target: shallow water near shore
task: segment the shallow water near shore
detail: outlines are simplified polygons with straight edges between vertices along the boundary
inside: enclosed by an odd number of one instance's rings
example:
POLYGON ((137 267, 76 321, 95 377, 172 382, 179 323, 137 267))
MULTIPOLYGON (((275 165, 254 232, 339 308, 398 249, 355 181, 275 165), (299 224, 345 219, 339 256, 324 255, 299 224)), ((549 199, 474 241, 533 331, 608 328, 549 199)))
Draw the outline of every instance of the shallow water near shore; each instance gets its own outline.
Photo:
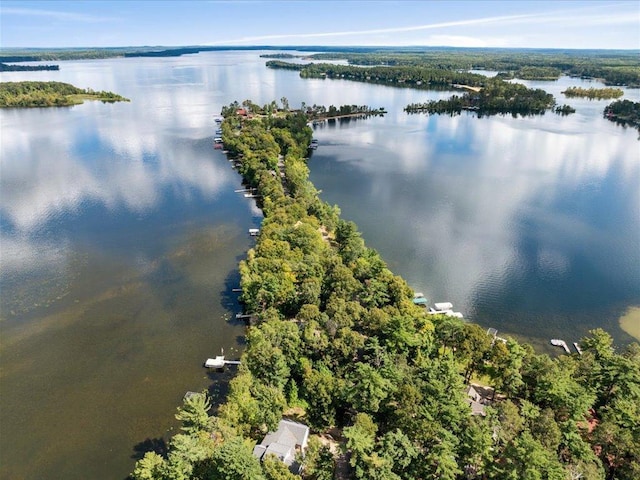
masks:
MULTIPOLYGON (((311 178, 324 200, 340 206, 344 218, 356 222, 368 246, 376 248, 392 270, 433 301, 449 301, 469 319, 533 343, 539 351, 558 353, 547 344, 552 336, 575 342, 591 328, 604 327, 622 344, 634 340, 618 323, 629 306, 640 305, 640 188, 640 157, 636 132, 605 121, 601 113, 607 101, 565 100, 560 93, 568 85, 599 86, 575 78, 536 84, 578 109, 574 116, 496 117, 406 115, 404 105, 450 94, 340 81, 300 79, 297 72, 267 70, 258 52, 214 52, 176 58, 122 59, 61 62, 61 71, 2 74, 2 80, 59 80, 85 88, 113 91, 133 100, 122 104, 87 103, 73 108, 1 111, 0 249, 0 426, 0 478, 124 479, 144 449, 162 449, 176 425, 173 415, 186 390, 222 392, 233 371, 208 376, 201 363, 224 348, 229 358, 240 354, 244 326, 230 319, 241 308, 232 289, 238 286, 237 263, 254 243, 246 229, 259 226, 261 215, 254 202, 233 191, 242 183, 221 151, 213 149, 214 117, 226 103, 248 99, 260 104, 287 97, 291 106, 356 104, 387 108, 384 117, 325 123, 314 128, 321 145, 310 157, 311 178)), ((639 92, 626 90, 625 98, 640 100, 639 92)))

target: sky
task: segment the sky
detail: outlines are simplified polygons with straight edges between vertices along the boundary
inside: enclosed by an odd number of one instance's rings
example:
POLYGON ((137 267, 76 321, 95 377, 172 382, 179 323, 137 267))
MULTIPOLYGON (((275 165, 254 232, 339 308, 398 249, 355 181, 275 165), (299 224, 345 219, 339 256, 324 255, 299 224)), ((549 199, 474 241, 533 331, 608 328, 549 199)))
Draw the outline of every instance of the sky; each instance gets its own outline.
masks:
POLYGON ((184 1, 130 0, 20 1, 0 0, 0 47, 81 47, 218 45, 223 46, 280 45, 444 46, 467 47, 601 49, 640 49, 640 1, 614 0, 497 1, 475 0, 458 1, 316 0, 214 0, 184 1))

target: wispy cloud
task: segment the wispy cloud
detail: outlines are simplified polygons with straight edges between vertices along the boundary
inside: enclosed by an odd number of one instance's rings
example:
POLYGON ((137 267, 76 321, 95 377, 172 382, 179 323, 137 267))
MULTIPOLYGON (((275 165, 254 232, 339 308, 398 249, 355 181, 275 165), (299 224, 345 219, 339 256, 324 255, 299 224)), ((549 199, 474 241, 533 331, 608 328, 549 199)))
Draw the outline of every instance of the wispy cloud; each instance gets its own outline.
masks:
POLYGON ((0 8, 0 14, 4 16, 9 15, 23 16, 44 17, 55 20, 64 21, 90 23, 94 23, 117 20, 115 17, 110 17, 71 12, 70 12, 36 9, 16 8, 8 7, 10 8, 0 8))
MULTIPOLYGON (((573 27, 606 26, 626 25, 639 23, 639 10, 628 12, 621 11, 615 8, 603 12, 591 7, 581 11, 571 10, 562 10, 547 12, 485 17, 409 26, 375 29, 289 34, 279 34, 245 37, 214 42, 216 44, 234 44, 273 40, 296 39, 300 40, 316 38, 318 39, 334 37, 363 36, 398 33, 408 33, 457 27, 490 25, 494 27, 503 26, 526 25, 530 26, 551 25, 561 25, 565 28, 573 27)), ((597 9, 602 11, 602 5, 597 9)), ((610 6, 615 7, 616 3, 610 6)))
POLYGON ((217 43, 249 42, 278 39, 289 39, 296 38, 300 39, 311 38, 319 38, 334 37, 372 35, 392 33, 404 33, 452 27, 464 26, 495 23, 535 17, 542 14, 525 14, 523 15, 499 16, 435 23, 422 25, 387 28, 381 29, 359 30, 332 32, 324 32, 293 34, 282 34, 248 37, 232 40, 216 42, 217 43))

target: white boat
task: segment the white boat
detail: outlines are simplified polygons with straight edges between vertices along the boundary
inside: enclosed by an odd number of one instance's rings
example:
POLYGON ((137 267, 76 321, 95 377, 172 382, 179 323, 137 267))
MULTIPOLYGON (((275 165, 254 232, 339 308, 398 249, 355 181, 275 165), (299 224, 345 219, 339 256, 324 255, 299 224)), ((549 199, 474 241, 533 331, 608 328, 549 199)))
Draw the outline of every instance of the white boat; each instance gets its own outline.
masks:
POLYGON ((449 311, 453 309, 453 307, 452 303, 448 302, 442 302, 440 303, 434 303, 434 310, 442 312, 449 311))

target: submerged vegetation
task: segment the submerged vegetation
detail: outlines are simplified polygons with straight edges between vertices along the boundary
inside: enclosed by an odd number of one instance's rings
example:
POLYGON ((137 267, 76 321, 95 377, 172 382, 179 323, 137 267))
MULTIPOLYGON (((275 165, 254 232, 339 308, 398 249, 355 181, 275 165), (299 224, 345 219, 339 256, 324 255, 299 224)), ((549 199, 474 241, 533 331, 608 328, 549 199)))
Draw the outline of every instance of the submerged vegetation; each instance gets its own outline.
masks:
POLYGON ((324 203, 309 178, 306 151, 313 134, 305 112, 247 102, 223 108, 222 138, 247 186, 256 189, 264 216, 256 244, 240 264, 242 295, 245 311, 255 319, 246 334, 247 345, 236 377, 231 381, 226 401, 209 417, 210 404, 205 394, 191 395, 177 411, 183 431, 173 436, 166 456, 149 452, 138 462, 132 475, 133 479, 232 479, 269 480, 298 478, 273 456, 260 463, 251 450, 284 416, 309 425, 313 433, 305 456, 299 455, 303 478, 316 480, 333 479, 409 480, 418 479, 557 479, 578 478, 631 480, 640 477, 640 347, 637 343, 618 353, 606 331, 595 330, 580 342, 583 354, 563 355, 553 359, 511 339, 502 342, 477 325, 441 315, 431 315, 412 302, 413 292, 402 278, 392 273, 376 251, 366 246, 355 224, 341 219, 339 207, 324 203), (472 381, 482 384, 470 389, 472 381))
POLYGON ((583 97, 591 99, 612 99, 622 97, 624 93, 622 89, 618 88, 594 88, 570 87, 561 93, 568 97, 583 97))
POLYGON ((90 89, 81 89, 67 83, 53 82, 23 81, 25 82, 0 82, 0 107, 47 107, 68 106, 82 104, 84 100, 98 100, 104 102, 130 101, 124 97, 108 91, 94 91, 90 89))

